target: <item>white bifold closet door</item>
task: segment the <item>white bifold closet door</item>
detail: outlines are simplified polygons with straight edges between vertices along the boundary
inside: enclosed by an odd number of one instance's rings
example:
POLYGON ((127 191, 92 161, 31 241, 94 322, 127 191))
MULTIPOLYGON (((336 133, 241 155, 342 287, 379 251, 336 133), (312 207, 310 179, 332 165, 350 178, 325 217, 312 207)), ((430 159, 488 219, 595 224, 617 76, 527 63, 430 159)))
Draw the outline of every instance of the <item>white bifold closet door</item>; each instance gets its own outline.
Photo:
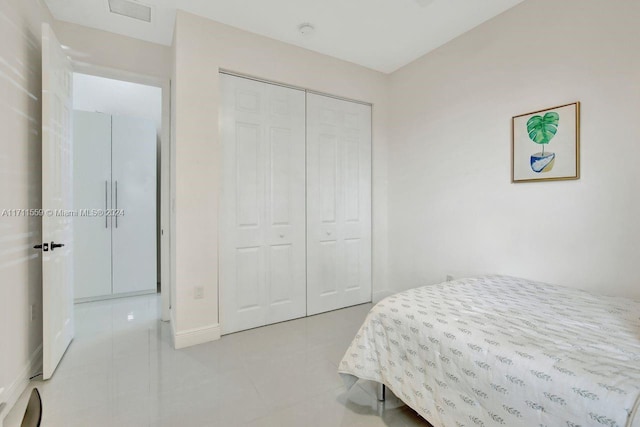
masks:
POLYGON ((228 333, 304 316, 306 312, 305 202, 305 92, 289 88, 221 74, 221 122, 223 182, 220 215, 220 304, 222 333, 228 333))
POLYGON ((372 293, 371 258, 371 106, 308 93, 307 98, 307 315, 314 314, 371 301, 372 293))

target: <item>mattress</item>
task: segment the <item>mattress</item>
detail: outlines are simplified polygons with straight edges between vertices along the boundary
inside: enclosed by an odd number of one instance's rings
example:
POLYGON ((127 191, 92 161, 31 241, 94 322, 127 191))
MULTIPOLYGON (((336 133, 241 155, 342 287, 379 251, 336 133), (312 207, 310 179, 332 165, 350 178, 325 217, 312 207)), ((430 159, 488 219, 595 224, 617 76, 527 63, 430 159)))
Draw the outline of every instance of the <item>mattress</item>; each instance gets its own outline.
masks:
POLYGON ((504 276, 484 276, 417 288, 388 297, 373 307, 339 365, 339 371, 350 385, 360 378, 383 383, 408 405, 435 426, 568 426, 636 426, 640 388, 640 302, 619 298, 598 296, 583 291, 504 276))

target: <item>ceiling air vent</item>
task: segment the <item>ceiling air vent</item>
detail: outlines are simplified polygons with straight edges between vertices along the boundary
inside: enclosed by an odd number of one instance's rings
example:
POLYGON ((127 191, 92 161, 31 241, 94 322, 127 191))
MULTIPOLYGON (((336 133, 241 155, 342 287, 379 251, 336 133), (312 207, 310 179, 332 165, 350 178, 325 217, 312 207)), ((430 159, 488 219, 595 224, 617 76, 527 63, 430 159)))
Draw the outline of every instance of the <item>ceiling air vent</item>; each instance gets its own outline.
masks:
POLYGON ((151 22, 151 7, 135 2, 127 0, 108 0, 110 12, 121 15, 140 20, 147 22, 151 22))

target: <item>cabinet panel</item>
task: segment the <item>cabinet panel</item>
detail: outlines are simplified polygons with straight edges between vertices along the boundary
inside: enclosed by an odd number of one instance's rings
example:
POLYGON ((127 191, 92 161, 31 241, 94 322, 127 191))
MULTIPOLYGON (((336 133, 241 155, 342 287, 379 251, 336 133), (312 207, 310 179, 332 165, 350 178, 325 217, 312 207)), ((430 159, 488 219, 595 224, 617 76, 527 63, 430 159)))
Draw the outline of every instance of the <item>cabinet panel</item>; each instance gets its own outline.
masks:
POLYGON ((322 134, 317 137, 317 167, 318 188, 319 204, 322 222, 327 223, 335 223, 336 219, 336 207, 338 195, 337 181, 338 163, 338 156, 337 151, 338 147, 338 143, 336 135, 322 134))
POLYGON ((236 254, 236 285, 234 294, 238 311, 243 312, 250 310, 261 310, 260 292, 260 288, 264 283, 260 276, 261 266, 261 248, 257 247, 239 248, 236 254))
MULTIPOLYGON (((74 182, 74 209, 79 212, 87 209, 104 210, 110 208, 111 176, 111 115, 80 111, 74 111, 74 158, 73 162, 74 182)), ((74 298, 79 299, 91 298, 110 295, 112 291, 111 262, 111 219, 104 216, 87 216, 74 217, 74 298)))
POLYGON ((260 155, 259 149, 260 139, 260 129, 258 125, 247 123, 236 123, 236 165, 237 177, 236 181, 237 207, 236 217, 238 226, 243 227, 258 227, 263 210, 262 205, 264 178, 260 175, 261 169, 258 164, 260 155))
POLYGON ((151 291, 157 288, 156 217, 156 130, 152 121, 122 116, 112 116, 112 208, 123 210, 123 215, 112 218, 113 293, 121 293, 151 291))

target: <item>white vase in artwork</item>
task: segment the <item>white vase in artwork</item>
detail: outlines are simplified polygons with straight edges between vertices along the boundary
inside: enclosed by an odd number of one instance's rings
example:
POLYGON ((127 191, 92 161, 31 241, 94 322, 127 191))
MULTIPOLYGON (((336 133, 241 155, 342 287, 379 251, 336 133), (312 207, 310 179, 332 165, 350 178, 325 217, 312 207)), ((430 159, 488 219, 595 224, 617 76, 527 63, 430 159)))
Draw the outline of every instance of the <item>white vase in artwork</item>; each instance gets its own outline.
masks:
POLYGON ((555 161, 556 154, 551 152, 541 153, 543 152, 539 152, 534 154, 530 158, 530 164, 533 171, 537 173, 543 173, 551 171, 554 165, 555 161))

